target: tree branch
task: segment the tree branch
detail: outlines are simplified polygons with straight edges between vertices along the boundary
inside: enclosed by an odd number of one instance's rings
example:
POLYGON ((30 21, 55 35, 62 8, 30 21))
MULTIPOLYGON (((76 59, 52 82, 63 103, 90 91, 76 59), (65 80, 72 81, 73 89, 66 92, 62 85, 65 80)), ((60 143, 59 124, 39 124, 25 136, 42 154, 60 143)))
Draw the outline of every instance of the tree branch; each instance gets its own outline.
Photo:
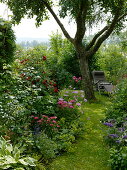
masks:
POLYGON ((108 26, 106 26, 94 36, 92 40, 89 44, 85 49, 87 52, 91 47, 92 49, 92 47, 95 43, 99 36, 103 34, 108 28, 108 26))
POLYGON ((59 26, 60 26, 61 29, 66 38, 72 43, 74 44, 74 40, 69 34, 66 30, 61 22, 53 10, 48 3, 44 1, 44 3, 47 8, 54 18, 59 26))
POLYGON ((83 38, 86 30, 85 23, 87 13, 88 5, 89 4, 87 4, 82 1, 82 4, 81 2, 79 12, 76 18, 77 30, 75 36, 75 42, 77 42, 77 43, 82 41, 83 38))
POLYGON ((127 16, 127 12, 125 13, 118 18, 117 22, 118 22, 123 19, 123 18, 127 16))
POLYGON ((119 9, 116 13, 116 16, 115 14, 114 18, 111 23, 108 27, 107 31, 99 38, 93 48, 89 51, 92 57, 93 54, 94 55, 99 48, 103 42, 104 41, 108 38, 113 31, 115 26, 116 26, 117 22, 118 22, 119 14, 119 9))

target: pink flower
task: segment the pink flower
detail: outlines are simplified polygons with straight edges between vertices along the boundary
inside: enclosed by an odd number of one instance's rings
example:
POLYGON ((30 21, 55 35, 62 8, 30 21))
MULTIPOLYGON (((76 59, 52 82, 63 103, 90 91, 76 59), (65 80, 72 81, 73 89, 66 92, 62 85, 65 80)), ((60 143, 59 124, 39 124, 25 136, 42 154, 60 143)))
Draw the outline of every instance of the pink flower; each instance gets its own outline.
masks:
POLYGON ((75 107, 71 105, 70 107, 69 105, 69 108, 73 108, 75 107))
POLYGON ((70 100, 71 103, 74 103, 76 101, 74 100, 70 100))
POLYGON ((39 119, 39 117, 34 117, 35 120, 39 119))
POLYGON ((73 80, 77 79, 76 78, 76 76, 73 76, 73 80))
POLYGON ((49 118, 51 119, 57 119, 57 117, 55 116, 51 117, 49 118))
POLYGON ((42 123, 42 119, 41 119, 36 122, 41 123, 42 123))
POLYGON ((58 123, 54 120, 51 122, 56 123, 58 123))
POLYGON ((50 126, 55 126, 52 124, 50 124, 50 126))
POLYGON ((60 127, 60 125, 57 125, 57 127, 60 127))
POLYGON ((44 115, 41 116, 44 118, 48 118, 48 116, 44 115))

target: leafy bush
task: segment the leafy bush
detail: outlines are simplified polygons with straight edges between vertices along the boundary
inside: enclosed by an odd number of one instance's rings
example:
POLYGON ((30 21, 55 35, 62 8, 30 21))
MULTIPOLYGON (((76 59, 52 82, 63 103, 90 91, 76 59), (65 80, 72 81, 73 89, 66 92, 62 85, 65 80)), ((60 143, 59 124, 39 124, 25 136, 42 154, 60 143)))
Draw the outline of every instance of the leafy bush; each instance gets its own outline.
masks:
POLYGON ((127 64, 126 53, 123 53, 123 50, 118 46, 114 45, 110 45, 107 47, 103 47, 100 51, 98 59, 98 65, 99 65, 101 70, 105 71, 106 75, 106 78, 110 81, 114 83, 112 84, 117 84, 120 79, 121 81, 121 77, 126 74, 127 74, 127 64))
POLYGON ((47 160, 51 159, 55 157, 57 152, 57 144, 52 140, 43 132, 42 132, 36 136, 35 141, 36 146, 41 154, 43 159, 47 160))
POLYGON ((30 169, 30 167, 34 167, 36 166, 35 163, 36 160, 31 157, 27 156, 25 156, 22 154, 23 150, 21 150, 22 148, 20 149, 16 146, 13 147, 12 144, 11 145, 8 140, 7 142, 2 136, 0 139, 0 168, 3 169, 16 169, 20 168, 22 170, 25 168, 26 169, 30 169))
POLYGON ((15 36, 13 31, 11 27, 11 23, 2 19, 1 17, 0 19, 0 50, 1 48, 0 53, 0 71, 3 71, 3 66, 4 64, 8 64, 12 62, 14 58, 15 46, 16 48, 15 41, 15 36))

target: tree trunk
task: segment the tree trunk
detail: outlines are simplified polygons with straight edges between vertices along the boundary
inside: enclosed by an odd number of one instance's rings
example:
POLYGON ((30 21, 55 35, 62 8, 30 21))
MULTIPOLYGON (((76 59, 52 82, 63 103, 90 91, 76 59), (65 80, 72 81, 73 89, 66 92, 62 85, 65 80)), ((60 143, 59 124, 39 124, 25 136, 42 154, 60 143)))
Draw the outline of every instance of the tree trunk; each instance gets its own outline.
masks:
POLYGON ((78 52, 79 54, 80 67, 82 78, 82 86, 84 87, 82 87, 84 91, 86 99, 89 101, 93 100, 97 100, 96 99, 94 94, 93 85, 90 74, 88 62, 88 56, 86 56, 85 51, 83 52, 78 52))

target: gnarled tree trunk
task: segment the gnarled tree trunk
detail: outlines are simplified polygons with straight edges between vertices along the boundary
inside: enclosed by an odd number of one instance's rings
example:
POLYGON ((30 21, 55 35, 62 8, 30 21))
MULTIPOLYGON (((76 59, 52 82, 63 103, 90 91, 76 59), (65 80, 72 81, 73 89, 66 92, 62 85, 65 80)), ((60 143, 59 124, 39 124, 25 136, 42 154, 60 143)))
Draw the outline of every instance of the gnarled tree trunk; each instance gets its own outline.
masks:
POLYGON ((88 59, 84 56, 81 56, 79 60, 80 62, 80 67, 82 78, 82 86, 84 87, 82 87, 85 93, 85 95, 86 99, 90 100, 94 100, 95 98, 93 87, 93 85, 90 75, 88 63, 88 59))

